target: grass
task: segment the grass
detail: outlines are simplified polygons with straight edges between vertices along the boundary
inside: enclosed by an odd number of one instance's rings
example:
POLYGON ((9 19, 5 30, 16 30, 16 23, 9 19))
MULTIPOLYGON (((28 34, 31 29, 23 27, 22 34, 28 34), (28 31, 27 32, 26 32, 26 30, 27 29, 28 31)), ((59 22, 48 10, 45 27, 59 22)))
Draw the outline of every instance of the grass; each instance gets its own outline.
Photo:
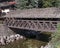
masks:
POLYGON ((4 46, 0 46, 0 48, 38 48, 42 45, 46 45, 48 43, 40 41, 32 39, 28 39, 26 40, 19 40, 9 44, 4 46))
POLYGON ((14 42, 4 46, 0 46, 0 48, 23 48, 21 47, 24 41, 25 40, 19 40, 14 42))
POLYGON ((51 32, 43 32, 43 34, 50 35, 53 33, 51 32))
POLYGON ((42 46, 42 45, 46 45, 48 43, 41 41, 36 40, 30 39, 23 43, 24 46, 26 46, 26 48, 38 48, 42 46))

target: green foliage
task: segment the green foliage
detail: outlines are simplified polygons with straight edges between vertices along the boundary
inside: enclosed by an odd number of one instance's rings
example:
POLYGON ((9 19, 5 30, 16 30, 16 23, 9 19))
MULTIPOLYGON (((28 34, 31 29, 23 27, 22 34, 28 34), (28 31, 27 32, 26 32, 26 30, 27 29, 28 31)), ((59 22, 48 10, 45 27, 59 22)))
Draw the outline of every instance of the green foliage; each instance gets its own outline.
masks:
POLYGON ((48 43, 46 42, 40 41, 33 39, 35 40, 31 39, 26 39, 28 40, 19 40, 9 44, 4 46, 0 46, 0 48, 40 48, 41 45, 46 45, 48 43))
POLYGON ((40 48, 43 44, 43 46, 47 44, 46 42, 35 40, 32 39, 28 40, 22 44, 25 46, 27 47, 25 48, 40 48))
POLYGON ((52 7, 56 7, 60 6, 60 0, 19 0, 18 3, 19 1, 18 7, 22 9, 31 8, 38 8, 36 7, 41 8, 52 7))
POLYGON ((18 8, 23 9, 29 8, 33 8, 35 5, 35 0, 19 0, 18 8))
POLYGON ((0 47, 1 48, 23 48, 22 42, 23 44, 24 40, 19 40, 17 41, 16 41, 7 45, 1 46, 0 47))
POLYGON ((43 6, 43 0, 38 0, 38 8, 42 8, 43 6))
POLYGON ((52 1, 54 0, 44 0, 43 3, 43 7, 52 7, 53 6, 52 1))
POLYGON ((54 46, 54 48, 60 48, 60 41, 58 41, 54 46))
POLYGON ((56 2, 55 6, 60 7, 60 0, 56 0, 56 2))
POLYGON ((59 23, 57 27, 59 27, 57 29, 59 30, 53 34, 52 35, 53 39, 52 37, 51 43, 53 44, 54 48, 59 48, 60 46, 60 25, 59 23))
POLYGON ((29 1, 26 0, 19 0, 18 4, 19 2, 18 7, 22 9, 26 7, 26 3, 29 1))
POLYGON ((60 0, 39 0, 40 2, 38 3, 42 3, 39 5, 44 8, 49 7, 56 7, 60 5, 60 0))

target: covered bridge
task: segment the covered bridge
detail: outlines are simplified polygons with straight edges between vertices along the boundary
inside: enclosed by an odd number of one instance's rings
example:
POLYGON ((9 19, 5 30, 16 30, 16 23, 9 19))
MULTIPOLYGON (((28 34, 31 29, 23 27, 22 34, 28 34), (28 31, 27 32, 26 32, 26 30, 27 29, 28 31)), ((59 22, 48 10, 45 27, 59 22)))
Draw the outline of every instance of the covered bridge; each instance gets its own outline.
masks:
POLYGON ((12 11, 6 15, 2 17, 6 18, 5 19, 4 21, 7 26, 11 28, 25 29, 30 30, 40 31, 45 32, 56 32, 57 30, 57 24, 60 23, 60 8, 52 7, 50 8, 39 8, 41 9, 37 8, 29 9, 20 10, 18 9, 14 11, 12 11))

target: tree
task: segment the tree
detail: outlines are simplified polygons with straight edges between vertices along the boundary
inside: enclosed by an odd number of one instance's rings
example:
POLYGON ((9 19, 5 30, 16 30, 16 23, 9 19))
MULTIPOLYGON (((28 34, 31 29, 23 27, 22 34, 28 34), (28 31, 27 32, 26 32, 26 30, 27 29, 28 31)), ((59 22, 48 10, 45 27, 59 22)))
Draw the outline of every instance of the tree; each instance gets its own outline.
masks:
POLYGON ((56 1, 55 5, 56 7, 60 7, 60 0, 56 0, 55 3, 56 1))
POLYGON ((23 9, 26 8, 33 8, 35 5, 35 0, 19 0, 19 2, 18 7, 23 9))
POLYGON ((18 3, 18 8, 22 9, 26 7, 26 3, 29 1, 25 0, 20 0, 18 1, 19 5, 18 3))
POLYGON ((53 6, 52 1, 54 0, 44 0, 43 3, 43 7, 52 7, 53 6))
POLYGON ((38 8, 42 8, 43 6, 43 0, 38 0, 38 8))
POLYGON ((60 6, 60 0, 19 0, 18 3, 19 1, 18 8, 22 9, 31 8, 38 8, 36 7, 41 8, 52 7, 56 7, 60 6))

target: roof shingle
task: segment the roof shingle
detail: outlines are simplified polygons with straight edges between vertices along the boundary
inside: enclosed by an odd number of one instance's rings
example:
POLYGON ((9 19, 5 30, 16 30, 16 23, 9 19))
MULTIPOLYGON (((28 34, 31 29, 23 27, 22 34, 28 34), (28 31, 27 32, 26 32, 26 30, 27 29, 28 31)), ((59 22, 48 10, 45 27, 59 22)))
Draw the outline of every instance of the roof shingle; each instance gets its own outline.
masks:
POLYGON ((19 9, 15 11, 11 11, 10 13, 3 17, 10 17, 23 18, 60 18, 60 9, 58 8, 53 7, 51 8, 42 8, 38 9, 40 8, 36 9, 36 8, 31 9, 19 10, 19 9))

